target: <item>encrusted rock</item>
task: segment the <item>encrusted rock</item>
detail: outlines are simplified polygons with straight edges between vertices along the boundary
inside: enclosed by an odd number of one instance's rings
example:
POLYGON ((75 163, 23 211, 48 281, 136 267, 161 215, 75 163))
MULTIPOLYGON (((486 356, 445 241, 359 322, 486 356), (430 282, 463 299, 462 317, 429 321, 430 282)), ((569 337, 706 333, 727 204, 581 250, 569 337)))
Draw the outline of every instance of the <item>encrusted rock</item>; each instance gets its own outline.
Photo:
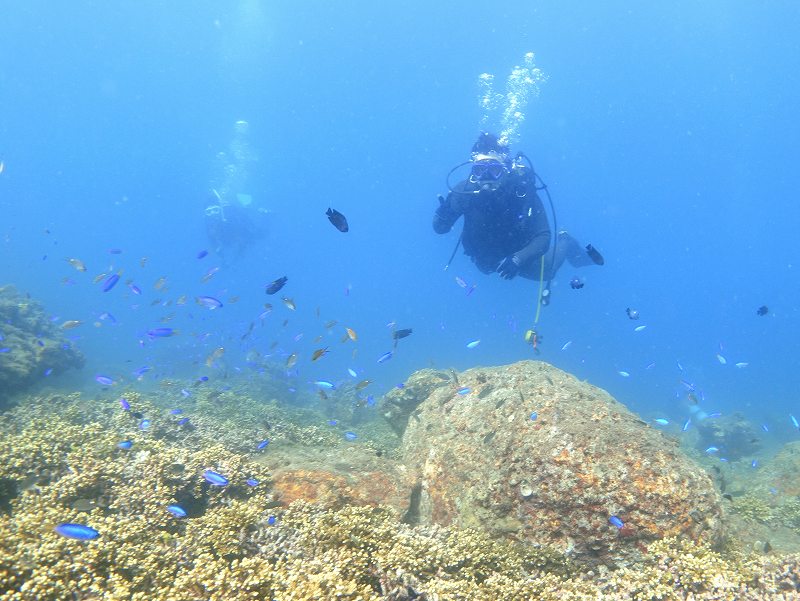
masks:
POLYGON ((545 363, 526 361, 503 367, 472 369, 457 375, 445 387, 433 371, 415 375, 431 380, 427 387, 420 380, 415 388, 430 390, 429 396, 416 407, 404 433, 401 455, 419 477, 416 513, 420 522, 473 527, 526 541, 556 546, 584 561, 611 564, 638 556, 647 542, 681 534, 700 541, 715 543, 721 535, 721 508, 719 496, 705 472, 678 451, 677 444, 642 421, 606 393, 545 363), (611 515, 623 520, 622 528, 608 522, 611 515))

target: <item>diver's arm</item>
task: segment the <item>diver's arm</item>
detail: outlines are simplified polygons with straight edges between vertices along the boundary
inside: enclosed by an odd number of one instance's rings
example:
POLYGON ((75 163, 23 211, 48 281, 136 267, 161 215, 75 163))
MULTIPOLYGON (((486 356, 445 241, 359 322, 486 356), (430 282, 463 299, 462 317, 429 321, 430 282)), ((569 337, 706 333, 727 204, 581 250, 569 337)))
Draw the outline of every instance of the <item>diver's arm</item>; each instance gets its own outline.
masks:
POLYGON ((531 234, 531 240, 526 246, 516 252, 515 255, 519 259, 519 263, 523 264, 531 260, 537 259, 546 253, 550 245, 551 235, 549 224, 543 205, 537 194, 533 190, 533 202, 530 203, 530 215, 525 217, 528 221, 527 225, 531 234))
POLYGON ((433 228, 436 233, 441 234, 449 232, 457 219, 458 219, 464 211, 457 211, 454 207, 457 203, 453 201, 454 193, 450 192, 446 199, 440 195, 439 198, 439 206, 435 212, 433 222, 433 228))

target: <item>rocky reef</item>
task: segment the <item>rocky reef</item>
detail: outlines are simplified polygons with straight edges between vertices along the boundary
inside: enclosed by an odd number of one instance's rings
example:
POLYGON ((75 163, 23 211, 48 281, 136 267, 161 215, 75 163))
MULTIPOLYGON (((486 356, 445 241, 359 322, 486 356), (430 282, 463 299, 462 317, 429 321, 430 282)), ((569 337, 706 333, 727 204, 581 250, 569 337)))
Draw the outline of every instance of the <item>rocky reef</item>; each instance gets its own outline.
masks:
POLYGON ((603 393, 543 363, 521 363, 505 367, 473 369, 461 374, 424 371, 414 375, 426 397, 406 400, 409 420, 401 444, 392 427, 370 424, 354 442, 309 413, 289 409, 272 400, 249 396, 242 385, 223 392, 199 391, 175 413, 174 394, 122 391, 126 404, 116 397, 68 395, 29 398, 0 415, 0 601, 82 599, 191 601, 298 600, 393 601, 645 599, 787 599, 800 597, 800 557, 757 553, 721 536, 719 505, 705 478, 664 439, 603 393), (64 522, 86 524, 100 534, 90 541, 65 538, 53 529, 64 522), (224 486, 203 477, 210 469, 229 481, 224 486), (607 522, 610 511, 625 521, 621 528, 607 522), (188 515, 179 518, 167 508, 178 503, 188 515), (681 494, 670 475, 686 488, 681 494))
POLYGON ((64 330, 48 319, 41 304, 25 295, 20 294, 13 286, 2 286, 0 290, 0 407, 10 397, 23 391, 32 384, 48 375, 56 375, 70 369, 80 369, 84 363, 83 355, 64 337, 64 330))

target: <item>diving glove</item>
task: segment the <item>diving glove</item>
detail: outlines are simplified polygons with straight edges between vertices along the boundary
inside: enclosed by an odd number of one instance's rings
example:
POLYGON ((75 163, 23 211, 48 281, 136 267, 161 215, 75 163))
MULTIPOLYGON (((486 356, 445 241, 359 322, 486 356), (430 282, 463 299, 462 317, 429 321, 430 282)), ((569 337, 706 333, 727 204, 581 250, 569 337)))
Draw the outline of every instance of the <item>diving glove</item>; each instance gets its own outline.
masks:
POLYGON ((502 260, 496 269, 501 278, 511 280, 519 273, 520 261, 519 257, 515 255, 512 255, 502 260))

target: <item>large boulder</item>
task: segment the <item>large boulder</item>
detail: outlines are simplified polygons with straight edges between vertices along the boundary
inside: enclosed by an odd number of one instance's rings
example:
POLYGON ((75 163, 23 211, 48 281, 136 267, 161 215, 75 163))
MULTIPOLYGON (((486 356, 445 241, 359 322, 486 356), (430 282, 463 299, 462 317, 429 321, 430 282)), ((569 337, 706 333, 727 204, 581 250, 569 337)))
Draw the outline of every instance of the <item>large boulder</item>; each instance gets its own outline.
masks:
POLYGON ((545 363, 527 361, 501 367, 471 369, 460 374, 426 371, 414 375, 411 389, 428 394, 414 398, 409 389, 388 395, 381 408, 397 430, 399 414, 409 415, 402 442, 401 458, 418 478, 409 515, 419 523, 451 524, 477 528, 506 537, 557 547, 584 561, 611 564, 637 557, 650 541, 677 535, 715 543, 721 536, 721 499, 707 473, 680 452, 675 441, 650 427, 605 392, 545 363))

